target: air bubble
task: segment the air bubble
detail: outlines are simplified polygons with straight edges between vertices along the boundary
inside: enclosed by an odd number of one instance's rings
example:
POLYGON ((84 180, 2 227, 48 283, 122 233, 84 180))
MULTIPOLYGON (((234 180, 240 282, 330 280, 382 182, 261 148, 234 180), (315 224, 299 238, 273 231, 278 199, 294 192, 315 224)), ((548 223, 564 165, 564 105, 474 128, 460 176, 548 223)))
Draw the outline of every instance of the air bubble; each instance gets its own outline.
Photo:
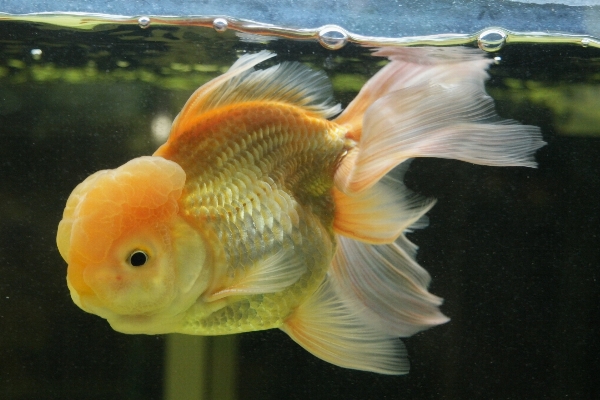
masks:
POLYGON ((583 47, 587 47, 591 42, 592 41, 588 38, 583 38, 581 41, 582 48, 583 47))
POLYGON ((225 32, 228 28, 228 23, 226 19, 222 18, 215 18, 213 22, 213 28, 218 32, 225 32))
POLYGON ((147 16, 143 16, 138 19, 138 25, 143 29, 145 29, 149 27, 151 22, 150 18, 147 16))
POLYGON ((478 40, 478 44, 479 48, 485 51, 490 52, 494 52, 498 51, 505 45, 507 36, 503 30, 497 29, 490 29, 484 31, 479 35, 478 40))
POLYGON ((348 35, 346 31, 342 28, 338 26, 334 25, 329 25, 322 27, 318 34, 318 39, 322 46, 328 49, 333 50, 337 50, 343 47, 347 44, 348 39, 348 35))
POLYGON ((31 55, 34 60, 39 61, 42 57, 42 50, 37 48, 33 49, 30 52, 31 55))

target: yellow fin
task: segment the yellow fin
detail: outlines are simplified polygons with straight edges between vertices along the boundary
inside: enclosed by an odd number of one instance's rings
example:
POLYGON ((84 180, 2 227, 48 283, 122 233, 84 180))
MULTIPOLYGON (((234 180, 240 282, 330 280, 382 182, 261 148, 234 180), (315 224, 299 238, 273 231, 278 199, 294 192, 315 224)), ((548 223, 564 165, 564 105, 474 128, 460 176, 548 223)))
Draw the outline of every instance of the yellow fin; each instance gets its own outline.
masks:
POLYGON ((203 85, 195 91, 185 105, 173 124, 172 135, 185 130, 186 122, 193 117, 217 108, 233 104, 251 101, 272 101, 293 104, 304 108, 323 118, 329 118, 339 113, 341 109, 340 104, 333 104, 333 93, 331 84, 325 73, 318 71, 313 71, 307 67, 297 62, 287 62, 262 70, 255 70, 254 66, 276 55, 265 50, 258 53, 244 55, 237 60, 227 72, 203 85))
POLYGON ((385 374, 396 375, 408 373, 409 365, 403 343, 396 337, 376 330, 361 318, 360 314, 341 299, 331 283, 327 278, 317 290, 315 294, 304 303, 300 305, 286 321, 281 329, 285 332, 295 341, 312 354, 328 362, 342 367, 385 374))
POLYGON ((281 250, 276 253, 261 260, 247 270, 242 272, 241 269, 234 277, 226 279, 225 283, 221 287, 214 292, 206 296, 206 301, 212 301, 234 295, 242 295, 272 293, 280 291, 293 284, 306 272, 306 267, 302 258, 292 251, 281 250))

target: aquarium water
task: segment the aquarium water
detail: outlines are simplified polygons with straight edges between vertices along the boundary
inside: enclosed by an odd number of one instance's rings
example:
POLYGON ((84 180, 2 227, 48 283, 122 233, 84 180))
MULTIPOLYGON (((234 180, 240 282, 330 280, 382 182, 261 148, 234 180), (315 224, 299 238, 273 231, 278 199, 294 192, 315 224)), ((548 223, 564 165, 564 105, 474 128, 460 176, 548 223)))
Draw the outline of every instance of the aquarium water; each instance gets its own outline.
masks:
POLYGON ((296 13, 294 2, 194 2, 196 9, 182 2, 65 2, 61 3, 0 1, 0 399, 145 399, 591 399, 600 396, 597 380, 600 360, 600 20, 600 6, 595 1, 553 2, 541 0, 484 2, 316 1, 296 13), (537 152, 538 169, 483 167, 453 160, 417 159, 411 165, 405 181, 413 191, 439 201, 429 215, 430 226, 408 235, 419 247, 418 261, 432 276, 431 292, 445 299, 442 310, 452 321, 405 340, 412 368, 408 375, 393 377, 339 368, 313 357, 279 331, 252 332, 234 337, 206 337, 125 335, 112 330, 105 320, 82 312, 71 301, 65 280, 66 267, 55 246, 56 229, 66 200, 74 186, 96 170, 114 168, 135 157, 149 155, 166 139, 172 121, 194 89, 225 71, 241 55, 267 49, 278 55, 265 66, 293 60, 325 72, 332 81, 336 100, 346 107, 365 82, 387 62, 371 55, 372 48, 383 46, 463 46, 482 49, 494 60, 486 86, 500 116, 540 127, 547 146, 537 152))

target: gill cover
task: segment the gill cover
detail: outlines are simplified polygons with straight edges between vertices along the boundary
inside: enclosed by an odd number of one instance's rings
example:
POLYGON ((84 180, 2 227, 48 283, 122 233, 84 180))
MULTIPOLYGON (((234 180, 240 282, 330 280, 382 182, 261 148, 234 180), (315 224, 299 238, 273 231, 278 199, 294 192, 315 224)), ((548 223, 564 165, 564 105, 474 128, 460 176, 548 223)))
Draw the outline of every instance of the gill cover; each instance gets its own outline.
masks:
MULTIPOLYGON (((68 264, 67 280, 74 302, 84 310, 104 317, 113 325, 120 316, 147 316, 161 311, 180 297, 179 288, 180 280, 194 278, 179 270, 177 262, 188 261, 185 257, 179 257, 175 242, 183 235, 195 238, 191 228, 178 216, 179 207, 177 202, 182 192, 186 177, 185 172, 178 164, 160 157, 141 157, 130 161, 117 169, 100 171, 92 175, 76 187, 69 198, 57 234, 57 245, 62 256, 68 264)), ((200 269, 204 256, 203 243, 198 241, 194 257, 200 269)))

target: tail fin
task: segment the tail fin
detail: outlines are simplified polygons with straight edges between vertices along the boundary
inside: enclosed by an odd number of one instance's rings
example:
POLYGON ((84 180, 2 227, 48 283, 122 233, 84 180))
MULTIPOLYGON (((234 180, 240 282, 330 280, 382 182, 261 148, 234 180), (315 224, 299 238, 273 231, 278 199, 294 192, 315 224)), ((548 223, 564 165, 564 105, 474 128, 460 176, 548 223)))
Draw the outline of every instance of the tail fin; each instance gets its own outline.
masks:
MULTIPOLYGON (((425 214, 435 203, 410 192, 401 182, 401 175, 398 180, 387 177, 369 189, 351 197, 335 190, 336 211, 334 227, 337 233, 338 247, 326 280, 312 297, 296 309, 280 328, 307 350, 323 360, 343 367, 394 375, 408 373, 409 366, 404 347, 398 336, 405 337, 448 320, 437 308, 443 300, 427 292, 431 276, 414 261, 417 247, 405 238, 403 231, 426 226, 425 214)), ((408 162, 393 173, 403 173, 406 169, 408 162)))
POLYGON ((349 137, 357 141, 360 140, 363 116, 368 108, 377 100, 390 93, 409 87, 418 86, 424 83, 435 84, 447 84, 470 80, 475 82, 479 81, 483 82, 487 77, 485 70, 492 61, 482 56, 482 52, 474 49, 460 48, 423 48, 387 47, 376 50, 372 55, 388 57, 391 61, 368 81, 361 89, 358 95, 334 121, 351 127, 349 137))
POLYGON ((381 70, 365 85, 356 98, 335 121, 348 127, 350 132, 348 136, 358 142, 358 146, 343 162, 336 174, 336 186, 345 193, 355 193, 372 186, 389 171, 406 159, 414 157, 452 158, 483 165, 535 167, 532 155, 545 144, 537 127, 520 125, 516 121, 500 119, 494 112, 493 101, 485 92, 484 82, 487 77, 486 69, 491 62, 482 53, 472 49, 458 48, 386 48, 376 51, 375 55, 386 56, 392 61, 381 70))
POLYGON ((427 292, 431 277, 415 260, 417 247, 404 236, 405 231, 426 226, 425 214, 435 203, 410 193, 401 181, 383 177, 397 165, 404 163, 397 171, 403 174, 411 157, 430 157, 453 158, 485 165, 509 166, 536 166, 531 155, 544 144, 538 128, 498 118, 493 111, 493 102, 484 92, 485 71, 491 62, 476 51, 465 49, 386 48, 378 50, 374 55, 387 56, 392 61, 366 84, 356 98, 335 121, 349 129, 347 137, 359 143, 347 154, 336 172, 334 229, 338 240, 338 247, 326 280, 313 296, 293 312, 282 327, 293 339, 318 357, 341 366, 388 374, 401 374, 409 371, 404 349, 396 337, 405 337, 449 320, 438 309, 443 300, 427 292))
MULTIPOLYGON (((408 190, 401 181, 386 176, 381 182, 356 194, 348 195, 336 190, 336 212, 334 226, 337 236, 338 245, 328 277, 338 289, 339 296, 353 309, 357 311, 365 323, 383 333, 395 336, 406 337, 428 328, 449 321, 438 309, 443 300, 429 293, 430 276, 415 260, 417 247, 404 236, 405 232, 426 226, 427 221, 424 215, 435 204, 433 200, 424 199, 408 190)), ((393 174, 405 172, 407 162, 393 174)))
POLYGON ((438 310, 443 300, 427 292, 431 276, 415 261, 416 247, 403 235, 407 230, 423 227, 424 215, 433 205, 432 201, 423 200, 410 193, 403 183, 383 177, 402 162, 400 173, 406 169, 409 159, 415 157, 452 158, 484 165, 535 167, 534 152, 545 144, 537 127, 520 125, 514 121, 500 119, 494 112, 492 99, 485 94, 484 81, 487 77, 486 69, 490 63, 480 52, 459 48, 443 49, 390 48, 378 50, 375 55, 387 56, 392 61, 366 84, 353 102, 335 121, 348 127, 349 138, 358 142, 342 162, 336 173, 336 187, 334 194, 336 209, 334 228, 338 236, 338 247, 328 277, 337 294, 349 308, 355 310, 361 321, 382 334, 405 337, 449 320, 438 310))

